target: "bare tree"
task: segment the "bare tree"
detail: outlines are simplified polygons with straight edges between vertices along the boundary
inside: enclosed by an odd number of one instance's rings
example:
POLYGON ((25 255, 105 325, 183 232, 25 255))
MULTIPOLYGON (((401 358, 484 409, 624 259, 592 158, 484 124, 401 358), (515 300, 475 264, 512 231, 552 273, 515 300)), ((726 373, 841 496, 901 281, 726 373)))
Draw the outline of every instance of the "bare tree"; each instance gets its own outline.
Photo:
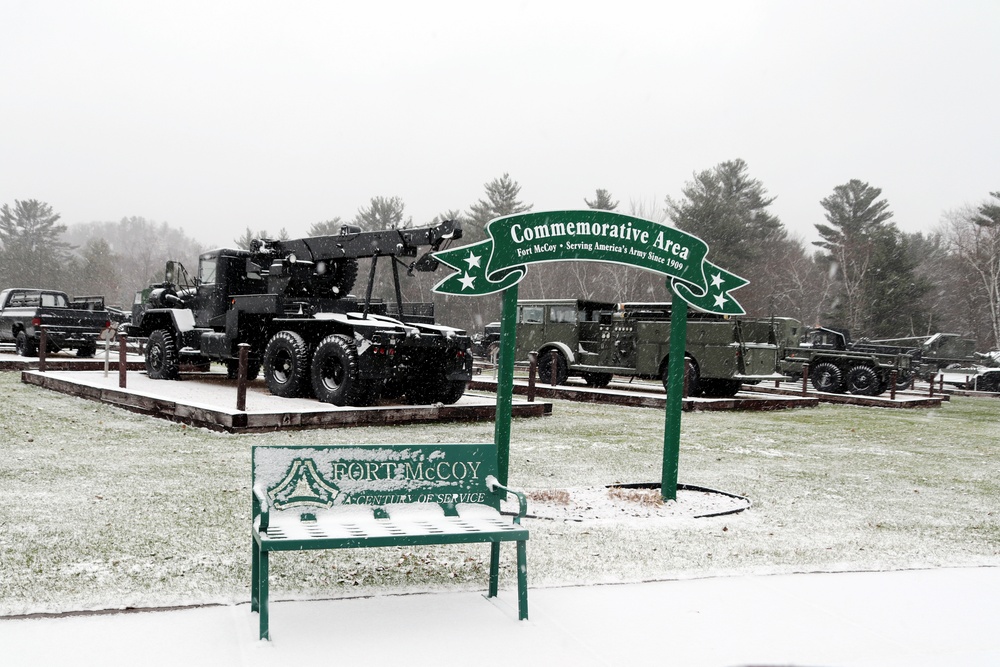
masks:
MULTIPOLYGON (((995 349, 1000 349, 1000 210, 995 203, 987 202, 978 207, 975 211, 967 211, 963 214, 955 215, 948 220, 945 227, 946 241, 951 251, 971 275, 975 277, 977 285, 982 291, 991 332, 991 346, 995 349)), ((1000 193, 994 191, 991 196, 1000 201, 1000 193)))

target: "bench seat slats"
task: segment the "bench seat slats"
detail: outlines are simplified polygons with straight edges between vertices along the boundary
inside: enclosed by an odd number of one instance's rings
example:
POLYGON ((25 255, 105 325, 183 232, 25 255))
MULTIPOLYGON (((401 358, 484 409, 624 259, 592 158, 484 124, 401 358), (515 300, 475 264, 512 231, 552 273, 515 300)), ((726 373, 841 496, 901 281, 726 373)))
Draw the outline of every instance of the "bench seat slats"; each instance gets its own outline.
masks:
POLYGON ((367 541, 374 547, 378 538, 386 538, 388 543, 405 542, 412 544, 440 542, 453 543, 527 540, 528 531, 507 519, 489 519, 453 517, 441 517, 426 520, 404 521, 388 519, 382 520, 374 519, 364 522, 341 522, 333 520, 301 521, 297 517, 292 520, 272 520, 267 532, 262 534, 255 530, 260 543, 270 550, 347 548, 357 546, 360 542, 367 541), (432 542, 422 541, 423 537, 431 538, 432 542), (286 542, 294 545, 282 546, 286 542))

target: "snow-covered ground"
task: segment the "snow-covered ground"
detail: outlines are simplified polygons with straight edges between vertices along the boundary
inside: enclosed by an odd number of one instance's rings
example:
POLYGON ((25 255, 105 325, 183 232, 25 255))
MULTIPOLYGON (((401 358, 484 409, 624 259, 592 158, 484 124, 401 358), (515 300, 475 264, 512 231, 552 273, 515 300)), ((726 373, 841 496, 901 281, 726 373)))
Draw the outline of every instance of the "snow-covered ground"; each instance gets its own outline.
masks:
MULTIPOLYGON (((934 634, 920 621, 901 625, 892 619, 939 613, 938 647, 967 635, 941 618, 958 618, 974 629, 978 621, 960 616, 952 588, 993 624, 1000 620, 991 596, 1000 559, 1000 498, 996 484, 997 400, 965 397, 931 410, 886 410, 836 405, 774 413, 692 413, 683 415, 679 481, 747 497, 753 507, 737 514, 704 518, 684 500, 661 506, 606 486, 659 480, 663 424, 662 411, 557 402, 552 417, 515 420, 512 430, 511 484, 530 492, 529 580, 533 620, 522 625, 479 597, 485 581, 485 555, 480 548, 386 549, 339 554, 294 554, 272 561, 272 648, 243 643, 256 622, 249 612, 249 450, 250 444, 348 442, 480 442, 492 440, 492 423, 422 425, 228 435, 157 420, 21 384, 16 373, 0 373, 0 461, 0 616, 199 604, 224 605, 178 612, 0 622, 0 646, 21 646, 29 664, 45 663, 32 651, 56 649, 38 637, 62 637, 76 650, 72 663, 131 664, 100 659, 113 650, 82 638, 117 637, 117 648, 145 647, 144 663, 161 654, 182 661, 188 649, 225 657, 214 664, 255 664, 263 654, 283 663, 300 649, 377 651, 370 662, 394 655, 386 632, 406 646, 465 645, 460 637, 498 636, 514 644, 487 650, 515 662, 528 657, 571 657, 580 664, 607 664, 619 656, 669 659, 669 645, 706 661, 671 661, 675 664, 921 664, 845 647, 877 646, 882 635, 894 655, 914 657, 911 647, 933 648, 934 634), (812 592, 802 575, 791 576, 786 591, 808 591, 794 601, 769 585, 792 573, 957 568, 974 574, 932 585, 926 579, 867 579, 840 573, 812 592), (781 644, 816 647, 828 653, 751 651, 781 644), (303 613, 323 639, 310 645, 299 632, 303 613), (880 580, 906 582, 876 595, 880 580), (740 653, 719 653, 729 645, 750 647, 740 653), (648 623, 632 618, 632 608, 649 616, 648 623), (901 602, 891 609, 877 606, 887 598, 901 602), (352 642, 337 644, 341 625, 352 642)), ((512 593, 511 559, 504 549, 503 594, 512 593)), ((949 664, 998 664, 965 657, 949 664)), ((969 650, 988 651, 990 646, 971 641, 969 650)))
POLYGON ((1000 619, 1000 567, 887 572, 720 577, 623 585, 534 588, 529 593, 530 620, 518 621, 513 591, 489 602, 473 591, 275 603, 271 607, 271 642, 257 641, 257 617, 246 604, 151 612, 0 621, 0 645, 5 666, 72 665, 76 667, 171 666, 181 665, 223 667, 306 664, 452 666, 511 664, 529 667, 666 664, 699 667, 786 665, 858 667, 994 667, 1000 663, 1000 642, 995 631, 1000 619))

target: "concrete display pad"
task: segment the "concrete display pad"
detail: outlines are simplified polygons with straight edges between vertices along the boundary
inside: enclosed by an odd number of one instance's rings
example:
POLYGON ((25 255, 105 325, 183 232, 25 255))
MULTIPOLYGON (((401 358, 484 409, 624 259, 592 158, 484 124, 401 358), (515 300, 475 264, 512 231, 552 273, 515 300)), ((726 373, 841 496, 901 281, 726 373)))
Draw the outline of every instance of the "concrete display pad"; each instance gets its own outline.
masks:
MULTIPOLYGON (((535 386, 535 396, 548 399, 558 399, 638 407, 665 408, 666 402, 665 392, 661 383, 632 382, 613 382, 604 388, 589 387, 580 380, 572 378, 565 384, 556 386, 536 381, 535 386)), ((741 392, 734 397, 720 398, 684 398, 681 409, 688 411, 736 410, 774 410, 817 406, 819 400, 813 396, 806 397, 790 395, 774 396, 741 392)), ((490 391, 496 391, 496 379, 475 375, 470 383, 470 389, 490 391)), ((514 394, 519 395, 528 395, 528 380, 514 380, 514 394)))
MULTIPOLYGON (((224 373, 182 373, 179 381, 152 380, 143 373, 127 373, 126 388, 120 388, 117 371, 104 375, 103 371, 47 371, 27 370, 22 372, 23 382, 67 394, 98 401, 151 416, 227 432, 263 432, 291 428, 330 428, 428 422, 494 420, 496 413, 496 397, 468 393, 455 404, 411 405, 383 402, 371 407, 340 407, 310 398, 283 398, 271 395, 261 379, 248 383, 245 412, 236 410, 236 382, 227 378, 224 373)), ((514 402, 513 416, 542 416, 551 413, 552 403, 514 402)))
MULTIPOLYGON (((103 370, 105 357, 103 347, 98 349, 94 357, 86 358, 77 357, 75 352, 63 352, 47 355, 46 362, 46 370, 103 370)), ((40 361, 38 357, 24 357, 16 354, 13 345, 1 345, 0 350, 0 371, 14 371, 35 370, 39 368, 40 361)), ((128 370, 144 370, 144 360, 142 356, 137 354, 128 354, 126 360, 126 366, 128 370)), ((110 350, 109 368, 117 372, 118 368, 119 353, 117 345, 110 350)))
MULTIPOLYGON (((897 391, 894 400, 888 391, 878 396, 868 396, 845 393, 839 394, 814 391, 810 383, 807 389, 807 395, 815 398, 821 402, 891 408, 925 408, 940 407, 943 401, 949 400, 947 396, 938 393, 933 396, 928 396, 926 392, 922 393, 911 391, 897 391)), ((751 387, 744 387, 748 391, 775 396, 782 396, 801 395, 801 382, 795 383, 783 383, 780 388, 763 384, 751 387)))

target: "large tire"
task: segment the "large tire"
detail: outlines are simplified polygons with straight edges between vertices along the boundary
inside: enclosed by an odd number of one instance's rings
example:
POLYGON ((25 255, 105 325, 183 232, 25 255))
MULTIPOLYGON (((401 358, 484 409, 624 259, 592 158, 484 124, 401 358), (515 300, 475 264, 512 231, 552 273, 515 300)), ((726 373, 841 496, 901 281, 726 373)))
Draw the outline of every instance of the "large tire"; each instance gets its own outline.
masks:
POLYGON ((307 390, 309 379, 309 347, 300 335, 292 331, 283 330, 275 334, 269 341, 265 349, 263 362, 265 382, 270 392, 274 395, 287 398, 302 396, 307 390))
POLYGON ((456 403, 464 394, 467 388, 467 382, 459 380, 445 380, 439 398, 440 402, 446 405, 450 405, 456 403))
MULTIPOLYGON (((702 395, 702 383, 699 369, 695 361, 689 357, 685 357, 685 377, 687 384, 687 397, 696 397, 702 395)), ((665 359, 661 366, 661 380, 665 390, 669 392, 669 360, 665 359)))
POLYGON ((878 375, 877 371, 872 367, 864 364, 860 364, 850 368, 847 374, 846 381, 846 388, 849 393, 856 395, 863 395, 872 396, 877 395, 884 389, 878 375))
POLYGON ((844 376, 842 370, 834 364, 829 362, 819 362, 810 370, 810 378, 813 386, 817 391, 829 393, 843 393, 844 389, 844 376))
MULTIPOLYGON (((261 361, 248 358, 247 373, 247 381, 253 381, 259 377, 261 369, 261 361)), ((238 379, 239 359, 230 359, 225 361, 227 373, 227 378, 231 380, 238 379)))
POLYGON ((346 336, 339 334, 332 334, 324 338, 317 346, 313 355, 310 374, 313 391, 318 400, 340 406, 349 405, 359 406, 369 404, 373 397, 371 384, 360 379, 357 348, 354 342, 346 336))
POLYGON ((37 356, 37 344, 33 338, 29 338, 24 331, 20 331, 17 335, 15 341, 15 349, 18 356, 31 357, 37 356))
POLYGON ((81 346, 77 350, 77 357, 82 358, 91 358, 95 356, 97 347, 96 348, 96 344, 89 344, 81 346))
POLYGON ((432 368, 420 368, 418 373, 414 374, 405 385, 404 394, 408 403, 416 405, 428 405, 441 401, 445 381, 442 373, 432 368))
POLYGON ((152 332, 147 341, 145 353, 145 367, 149 378, 154 379, 176 380, 179 376, 179 361, 177 344, 173 332, 167 329, 160 329, 152 332))
POLYGON ((606 387, 612 379, 612 374, 608 373, 596 373, 584 372, 582 376, 587 385, 591 387, 600 388, 606 387))
POLYGON ((558 350, 550 349, 540 355, 537 362, 537 366, 538 382, 551 385, 553 377, 553 363, 555 366, 555 384, 560 385, 565 384, 568 378, 568 366, 565 358, 558 350))
POLYGON ((913 386, 914 377, 912 372, 908 370, 898 370, 897 373, 895 387, 896 391, 904 391, 909 389, 913 386))
POLYGON ((726 398, 735 396, 741 388, 743 383, 741 380, 733 379, 700 379, 700 387, 702 395, 706 397, 719 398, 726 398))

